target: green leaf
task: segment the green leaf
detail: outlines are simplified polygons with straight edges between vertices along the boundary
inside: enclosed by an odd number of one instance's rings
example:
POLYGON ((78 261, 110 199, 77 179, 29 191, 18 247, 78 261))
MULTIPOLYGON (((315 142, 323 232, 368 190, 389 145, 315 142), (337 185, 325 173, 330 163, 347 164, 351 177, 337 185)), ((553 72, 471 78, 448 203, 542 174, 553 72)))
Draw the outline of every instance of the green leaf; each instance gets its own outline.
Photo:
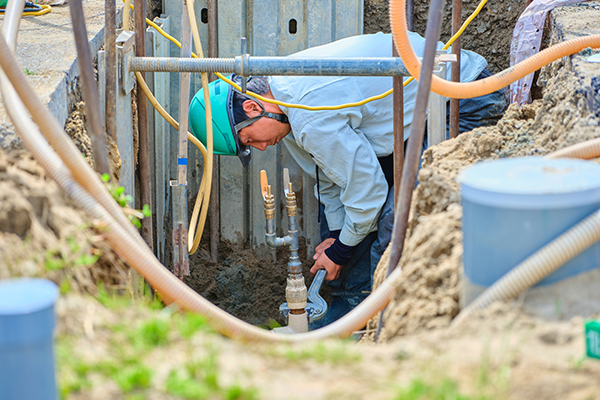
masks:
POLYGON ((76 266, 89 266, 94 265, 99 258, 101 256, 97 255, 81 255, 81 256, 77 258, 74 264, 76 266))
POLYGON ((150 208, 148 204, 144 204, 142 211, 144 217, 151 217, 152 214, 150 208))

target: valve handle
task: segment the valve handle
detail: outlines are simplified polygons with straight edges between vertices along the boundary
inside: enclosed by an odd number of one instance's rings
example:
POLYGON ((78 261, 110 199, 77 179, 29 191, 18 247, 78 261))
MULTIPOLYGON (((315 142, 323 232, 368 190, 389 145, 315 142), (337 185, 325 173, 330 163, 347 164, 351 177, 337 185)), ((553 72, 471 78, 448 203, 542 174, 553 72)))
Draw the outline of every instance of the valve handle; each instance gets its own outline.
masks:
POLYGON ((261 170, 260 173, 260 180, 261 192, 264 200, 266 200, 266 198, 270 193, 270 188, 268 184, 268 182, 266 170, 261 170))
POLYGON ((289 172, 288 168, 284 168, 283 171, 283 184, 284 192, 286 196, 291 192, 291 188, 290 184, 291 184, 289 176, 289 172))

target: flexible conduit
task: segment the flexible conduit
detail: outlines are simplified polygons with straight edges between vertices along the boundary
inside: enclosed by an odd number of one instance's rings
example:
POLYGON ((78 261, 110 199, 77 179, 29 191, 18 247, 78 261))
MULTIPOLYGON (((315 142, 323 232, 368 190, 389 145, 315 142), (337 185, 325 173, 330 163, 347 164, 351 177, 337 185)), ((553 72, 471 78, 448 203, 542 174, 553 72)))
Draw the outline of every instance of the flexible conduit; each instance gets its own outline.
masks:
POLYGON ((78 163, 69 158, 82 159, 78 153, 69 151, 69 147, 72 143, 66 134, 57 132, 58 123, 43 104, 38 99, 4 40, 4 35, 0 35, 0 65, 9 79, 3 79, 2 90, 6 105, 10 104, 10 115, 24 144, 38 162, 47 170, 49 174, 74 200, 77 204, 106 225, 106 238, 115 252, 146 278, 149 283, 158 291, 167 303, 175 302, 183 309, 205 315, 211 326, 221 333, 232 338, 247 341, 295 342, 335 337, 342 338, 363 327, 372 316, 387 304, 395 289, 393 282, 399 280, 401 276, 400 272, 393 275, 363 302, 346 316, 327 327, 307 333, 291 335, 277 334, 250 325, 230 315, 199 295, 168 271, 155 257, 141 239, 138 233, 132 230, 130 223, 123 225, 105 208, 117 204, 111 199, 106 205, 87 192, 92 191, 102 199, 102 193, 109 194, 89 166, 84 162, 78 163), (38 129, 28 117, 23 107, 19 108, 19 102, 10 98, 10 90, 5 90, 11 82, 41 130, 51 141, 61 158, 67 158, 66 165, 52 149, 38 129), (83 177, 92 177, 85 186, 77 181, 83 177), (74 168, 78 169, 78 174, 72 173, 74 168))
MULTIPOLYGON (((292 335, 274 334, 246 323, 228 314, 203 298, 169 272, 155 257, 147 247, 89 166, 81 158, 75 147, 49 111, 38 99, 4 40, 4 35, 0 34, 0 64, 6 75, 2 80, 2 91, 12 119, 24 144, 38 162, 47 170, 49 174, 81 207, 106 224, 107 228, 106 234, 107 240, 113 249, 145 278, 160 293, 166 302, 175 302, 184 309, 205 315, 210 325, 223 334, 232 338, 248 341, 295 342, 333 337, 347 337, 354 331, 363 327, 372 316, 389 302, 401 277, 401 270, 397 269, 363 302, 343 318, 321 329, 306 333, 292 335), (42 131, 56 150, 56 154, 32 122, 16 97, 11 98, 10 88, 11 82, 42 131)), ((594 230, 600 230, 600 217, 594 224, 594 230)), ((580 246, 590 245, 588 240, 580 246)), ((16 13, 14 18, 20 18, 20 14, 16 13)))
POLYGON ((595 158, 600 157, 600 138, 590 140, 567 147, 549 154, 545 158, 551 159, 564 158, 568 158, 591 159, 595 158))
POLYGON ((509 272, 487 289, 456 316, 452 323, 452 327, 458 326, 477 311, 485 308, 496 301, 512 299, 529 287, 537 283, 594 244, 600 240, 600 209, 539 250, 509 272))
MULTIPOLYGON (((600 48, 600 35, 592 35, 566 41, 548 48, 529 58, 499 73, 484 79, 466 83, 459 83, 444 80, 433 75, 431 90, 443 96, 460 99, 477 97, 494 92, 558 59, 578 52, 588 47, 600 48)), ((406 0, 390 0, 390 21, 392 33, 397 50, 405 65, 413 77, 419 80, 421 64, 409 40, 406 19, 406 0)))

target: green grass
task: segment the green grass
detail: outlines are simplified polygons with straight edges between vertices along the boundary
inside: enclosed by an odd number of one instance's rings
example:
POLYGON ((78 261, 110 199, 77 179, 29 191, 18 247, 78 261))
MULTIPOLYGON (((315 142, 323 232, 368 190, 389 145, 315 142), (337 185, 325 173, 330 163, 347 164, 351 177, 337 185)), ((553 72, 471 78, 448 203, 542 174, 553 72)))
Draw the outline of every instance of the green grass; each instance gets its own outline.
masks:
POLYGON ((117 370, 112 376, 115 382, 116 382, 123 392, 128 393, 138 389, 145 389, 150 387, 153 371, 149 368, 143 365, 136 363, 117 370))
POLYGON ((119 309, 124 308, 130 306, 132 302, 129 296, 119 294, 116 290, 106 289, 102 283, 97 284, 98 290, 96 298, 103 306, 109 309, 119 309))
POLYGON ((180 369, 172 370, 169 374, 165 382, 165 389, 167 393, 188 400, 220 399, 227 400, 253 400, 258 399, 257 390, 253 388, 245 388, 238 384, 234 384, 224 387, 220 385, 218 377, 218 367, 215 353, 212 352, 204 358, 187 363, 184 368, 180 369))
POLYGON ((170 394, 188 400, 197 400, 208 399, 212 392, 210 388, 203 382, 195 380, 183 371, 172 370, 165 381, 165 390, 170 394))
POLYGON ((170 328, 170 321, 164 318, 154 317, 144 322, 136 329, 130 332, 129 336, 134 346, 139 349, 143 349, 147 350, 153 347, 162 346, 167 343, 167 338, 170 328))
MULTIPOLYGON (((95 250, 96 254, 92 254, 91 250, 78 242, 74 235, 70 235, 66 237, 66 242, 58 248, 48 250, 42 255, 44 267, 49 271, 55 271, 67 268, 93 266, 100 257, 99 251, 95 250)), ((77 227, 78 230, 87 228, 87 226, 83 226, 81 227, 77 227)))
POLYGON ((127 400, 139 400, 165 392, 179 399, 258 400, 257 389, 245 387, 238 382, 223 384, 219 376, 218 353, 210 343, 202 345, 202 357, 197 357, 196 344, 191 339, 199 332, 214 332, 208 325, 205 317, 194 313, 180 312, 165 307, 159 302, 147 298, 131 299, 128 293, 118 294, 122 291, 108 290, 100 283, 96 299, 118 318, 104 320, 95 324, 96 335, 103 337, 108 353, 88 352, 78 347, 80 331, 64 334, 58 338, 57 357, 57 379, 62 400, 74 395, 84 398, 93 385, 105 385, 111 381, 120 389, 120 398, 127 400), (171 345, 175 345, 179 350, 181 345, 187 346, 190 356, 161 379, 155 371, 155 367, 150 360, 154 360, 156 355, 161 358, 171 345), (130 308, 139 308, 134 320, 126 319, 130 308))
POLYGON ((62 399, 65 399, 69 394, 78 392, 82 390, 90 388, 91 384, 88 378, 88 374, 91 370, 90 366, 86 363, 73 355, 73 345, 70 340, 57 340, 55 352, 57 363, 57 371, 59 394, 62 399))
POLYGON ((455 381, 448 378, 443 379, 434 383, 427 383, 420 378, 416 378, 406 387, 399 389, 396 396, 395 395, 394 400, 485 400, 489 397, 481 396, 470 396, 461 394, 455 381))
POLYGON ((196 333, 200 331, 209 332, 213 332, 212 328, 210 328, 205 317, 202 315, 187 312, 185 313, 178 313, 173 316, 180 335, 185 339, 189 339, 196 333))
POLYGON ((318 342, 310 347, 299 347, 290 346, 275 350, 273 355, 277 357, 283 356, 288 360, 294 362, 298 362, 310 360, 314 360, 318 363, 326 363, 333 364, 350 363, 360 361, 361 358, 359 354, 348 349, 346 342, 334 342, 328 343, 322 342, 318 342))

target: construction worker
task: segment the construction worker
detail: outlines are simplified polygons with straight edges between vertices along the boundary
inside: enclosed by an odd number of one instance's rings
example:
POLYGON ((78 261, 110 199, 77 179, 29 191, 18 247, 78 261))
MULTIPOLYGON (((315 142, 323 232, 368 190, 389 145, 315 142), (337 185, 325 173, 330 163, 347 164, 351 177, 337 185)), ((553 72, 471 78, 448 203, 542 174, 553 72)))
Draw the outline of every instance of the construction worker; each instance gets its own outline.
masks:
MULTIPOLYGON (((332 289, 332 301, 324 318, 312 325, 311 330, 335 321, 357 305, 371 292, 373 272, 390 239, 393 220, 393 109, 391 96, 359 106, 332 111, 310 111, 263 102, 237 91, 225 82, 218 80, 209 85, 212 109, 214 148, 215 154, 238 156, 245 167, 250 161, 252 147, 261 151, 282 141, 300 167, 317 181, 315 193, 320 203, 321 242, 316 248, 311 274, 322 268, 327 270, 326 278, 332 289)), ((246 89, 270 99, 313 106, 345 104, 383 93, 392 87, 392 77, 323 77, 276 76, 249 78, 246 89)), ((298 57, 390 57, 392 45, 391 35, 379 33, 352 37, 292 54, 298 57)), ((503 91, 478 98, 461 101, 460 132, 469 131, 476 127, 493 123, 500 118, 505 106, 503 91)), ((487 75, 485 59, 476 53, 463 50, 461 56, 461 82, 468 82, 487 75)), ((206 144, 206 126, 203 93, 201 89, 195 96, 190 107, 190 127, 196 137, 206 144)), ((416 81, 404 88, 404 141, 409 138, 417 87, 416 81)), ((417 55, 422 55, 426 41, 420 36, 411 32, 410 39, 417 55)))

